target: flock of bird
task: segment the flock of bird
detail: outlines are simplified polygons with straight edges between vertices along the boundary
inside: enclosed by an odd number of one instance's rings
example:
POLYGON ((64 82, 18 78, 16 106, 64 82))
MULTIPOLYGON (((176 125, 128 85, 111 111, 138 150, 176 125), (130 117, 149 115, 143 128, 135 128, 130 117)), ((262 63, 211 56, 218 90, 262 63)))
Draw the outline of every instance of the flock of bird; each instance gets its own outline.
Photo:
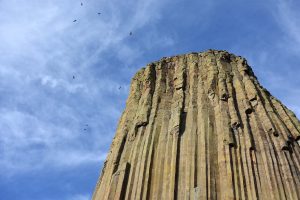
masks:
MULTIPOLYGON (((86 131, 88 130, 89 125, 87 124, 85 124, 85 126, 83 130, 86 131)), ((77 22, 77 19, 75 19, 74 18, 73 23, 77 22)), ((131 32, 128 34, 131 36, 134 34, 131 32)), ((74 80, 76 78, 74 74, 72 77, 74 80)), ((122 88, 120 85, 118 89, 120 90, 122 88)), ((101 15, 101 12, 96 13, 99 15, 101 15)), ((82 1, 80 5, 83 6, 83 5, 82 1)))
MULTIPOLYGON (((74 19, 73 22, 77 22, 77 19, 74 19)), ((96 13, 99 15, 101 15, 101 12, 96 13)), ((81 1, 81 6, 83 6, 83 3, 81 1)))
MULTIPOLYGON (((77 19, 75 19, 74 18, 73 23, 77 22, 77 19)), ((131 32, 128 34, 131 36, 134 34, 131 32)), ((101 12, 96 13, 99 15, 101 15, 101 12)), ((83 6, 83 3, 81 1, 81 6, 83 6)))

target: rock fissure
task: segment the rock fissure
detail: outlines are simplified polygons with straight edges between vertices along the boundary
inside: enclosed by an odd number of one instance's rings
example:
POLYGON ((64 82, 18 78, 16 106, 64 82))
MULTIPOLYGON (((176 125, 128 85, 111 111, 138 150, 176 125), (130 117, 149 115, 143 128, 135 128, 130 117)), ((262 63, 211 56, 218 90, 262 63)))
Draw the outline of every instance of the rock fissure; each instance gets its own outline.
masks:
POLYGON ((159 61, 150 64, 138 71, 132 80, 128 99, 109 152, 93 195, 93 200, 100 200, 163 199, 167 200, 196 199, 218 199, 222 200, 237 199, 288 199, 295 200, 300 198, 300 123, 294 113, 285 106, 260 85, 253 71, 244 58, 229 53, 225 51, 209 50, 208 51, 163 58, 159 61))

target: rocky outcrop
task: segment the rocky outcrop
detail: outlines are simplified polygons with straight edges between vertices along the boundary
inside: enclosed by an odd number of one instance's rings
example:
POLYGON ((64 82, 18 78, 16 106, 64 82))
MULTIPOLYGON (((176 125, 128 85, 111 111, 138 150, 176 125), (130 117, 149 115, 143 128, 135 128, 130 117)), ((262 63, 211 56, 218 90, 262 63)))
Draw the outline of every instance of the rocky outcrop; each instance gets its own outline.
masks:
POLYGON ((244 58, 222 51, 210 50, 202 53, 194 53, 165 58, 148 65, 137 73, 132 80, 130 93, 127 101, 126 108, 122 115, 114 138, 93 196, 93 200, 122 199, 163 199, 167 200, 176 199, 218 199, 222 200, 231 199, 288 199, 293 200, 300 199, 300 122, 293 113, 259 84, 256 77, 244 58))

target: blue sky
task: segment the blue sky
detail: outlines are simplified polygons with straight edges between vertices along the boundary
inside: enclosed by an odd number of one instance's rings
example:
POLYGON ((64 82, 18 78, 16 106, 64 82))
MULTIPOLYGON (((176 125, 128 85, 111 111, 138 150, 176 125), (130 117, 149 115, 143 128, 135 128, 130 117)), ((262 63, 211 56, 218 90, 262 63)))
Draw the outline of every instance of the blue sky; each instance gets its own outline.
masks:
POLYGON ((0 135, 0 198, 4 200, 30 200, 34 199, 45 200, 86 200, 90 199, 115 131, 118 120, 125 105, 131 78, 136 71, 150 62, 167 56, 210 49, 222 49, 247 58, 262 85, 268 89, 300 117, 300 12, 300 2, 296 0, 205 0, 150 0, 146 1, 130 0, 126 1, 114 0, 0 0, 0 135))

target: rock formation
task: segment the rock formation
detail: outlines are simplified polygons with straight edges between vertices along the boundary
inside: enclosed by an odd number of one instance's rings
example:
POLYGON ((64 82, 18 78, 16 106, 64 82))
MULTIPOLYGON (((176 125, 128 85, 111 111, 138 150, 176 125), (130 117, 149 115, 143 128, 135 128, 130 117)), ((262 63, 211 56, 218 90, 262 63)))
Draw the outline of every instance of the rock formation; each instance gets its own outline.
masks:
POLYGON ((224 200, 231 199, 264 199, 268 200, 283 199, 296 200, 300 198, 300 122, 292 112, 260 85, 252 70, 245 59, 223 51, 210 50, 202 53, 193 53, 177 56, 164 58, 157 62, 152 63, 143 68, 134 76, 126 106, 121 118, 101 175, 94 192, 93 200, 122 199, 140 200, 153 199, 157 200, 216 199, 224 200))

